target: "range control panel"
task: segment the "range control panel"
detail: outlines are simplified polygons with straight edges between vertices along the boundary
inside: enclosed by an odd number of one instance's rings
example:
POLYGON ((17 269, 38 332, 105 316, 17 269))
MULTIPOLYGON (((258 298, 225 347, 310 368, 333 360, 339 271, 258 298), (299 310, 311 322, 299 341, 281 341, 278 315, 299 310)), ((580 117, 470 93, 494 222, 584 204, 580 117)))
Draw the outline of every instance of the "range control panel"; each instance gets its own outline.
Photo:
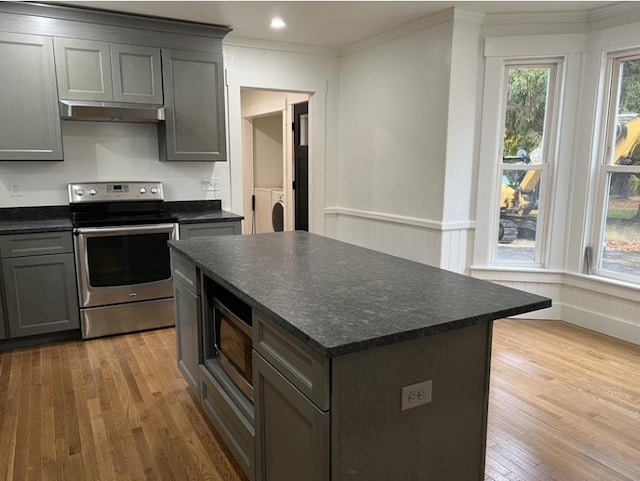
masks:
POLYGON ((68 184, 69 203, 100 202, 126 201, 145 200, 163 200, 163 188, 161 182, 156 182, 151 181, 147 182, 93 182, 68 184))

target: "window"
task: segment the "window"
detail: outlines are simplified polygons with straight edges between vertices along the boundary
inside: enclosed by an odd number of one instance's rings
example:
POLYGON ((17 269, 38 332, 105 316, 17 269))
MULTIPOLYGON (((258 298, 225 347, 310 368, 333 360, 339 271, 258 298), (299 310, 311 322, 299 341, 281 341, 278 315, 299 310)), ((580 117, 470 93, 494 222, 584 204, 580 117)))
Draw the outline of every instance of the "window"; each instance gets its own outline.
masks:
POLYGON ((609 104, 605 134, 605 146, 599 181, 599 228, 595 235, 596 255, 595 273, 601 275, 631 282, 640 282, 640 51, 632 55, 610 57, 610 86, 609 104))
POLYGON ((544 265, 545 216, 549 202, 547 198, 549 169, 555 155, 555 135, 558 104, 557 98, 559 89, 557 85, 560 60, 531 63, 506 63, 504 69, 503 128, 500 134, 502 146, 498 163, 498 192, 499 206, 495 217, 497 237, 493 251, 493 262, 503 264, 544 265))

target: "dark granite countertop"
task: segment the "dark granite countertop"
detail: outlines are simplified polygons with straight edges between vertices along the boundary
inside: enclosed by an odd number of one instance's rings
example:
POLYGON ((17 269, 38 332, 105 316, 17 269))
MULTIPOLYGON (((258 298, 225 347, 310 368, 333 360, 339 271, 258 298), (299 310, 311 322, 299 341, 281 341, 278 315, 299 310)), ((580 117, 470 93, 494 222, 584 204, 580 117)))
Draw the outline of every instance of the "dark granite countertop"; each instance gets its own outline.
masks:
POLYGON ((195 212, 183 213, 176 213, 177 218, 179 223, 184 224, 190 224, 214 222, 231 221, 239 221, 244 219, 244 217, 227 211, 220 211, 216 212, 205 212, 199 213, 195 212))
POLYGON ((184 224, 190 224, 229 221, 236 221, 243 220, 244 217, 221 209, 221 200, 200 200, 198 201, 171 201, 165 202, 165 209, 167 213, 175 215, 179 223, 184 224))
POLYGON ((70 231, 72 228, 70 219, 68 206, 40 206, 36 207, 22 207, 0 208, 0 235, 12 234, 33 233, 64 231, 70 231))
POLYGON ((169 242, 171 247, 191 260, 208 276, 254 307, 259 309, 292 334, 323 355, 330 357, 477 324, 548 307, 552 304, 549 299, 352 245, 304 232, 290 232, 247 236, 222 236, 169 242))
MULTIPOLYGON (((13 234, 49 232, 72 230, 68 205, 62 206, 36 206, 0 208, 0 235, 13 234)), ((221 200, 199 200, 197 201, 165 201, 165 208, 168 213, 172 214, 177 218, 179 223, 188 224, 229 221, 241 221, 244 217, 221 209, 221 200)))

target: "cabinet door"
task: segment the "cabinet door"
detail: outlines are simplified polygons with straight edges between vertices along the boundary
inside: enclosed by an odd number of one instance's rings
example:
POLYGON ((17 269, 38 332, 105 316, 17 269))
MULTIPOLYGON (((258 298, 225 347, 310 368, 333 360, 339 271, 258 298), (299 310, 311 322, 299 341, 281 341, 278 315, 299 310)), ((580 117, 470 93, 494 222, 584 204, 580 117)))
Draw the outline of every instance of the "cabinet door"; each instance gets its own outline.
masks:
POLYGON ((199 336, 198 331, 200 323, 200 297, 191 292, 184 284, 174 278, 174 298, 176 318, 177 350, 177 356, 178 366, 186 379, 193 392, 199 397, 199 377, 198 368, 200 360, 199 351, 199 336))
POLYGON ((0 160, 63 160, 61 131, 56 90, 52 39, 45 37, 4 33, 0 33, 0 110, 0 160))
POLYGON ((58 83, 58 93, 60 99, 75 100, 104 101, 113 101, 112 77, 110 63, 109 44, 105 42, 60 38, 55 38, 55 53, 56 71, 58 83))
POLYGON ((189 224, 180 224, 180 239, 184 240, 196 237, 206 237, 220 235, 241 235, 241 226, 240 221, 233 221, 231 222, 219 222, 211 223, 189 224))
POLYGON ((169 50, 162 50, 164 95, 166 112, 166 121, 159 126, 161 135, 159 136, 161 159, 171 161, 226 161, 226 148, 222 56, 195 52, 188 52, 169 50))
MULTIPOLYGON (((3 313, 4 309, 2 301, 2 294, 0 291, 0 340, 5 339, 6 339, 7 335, 7 331, 5 327, 4 315, 3 313)), ((0 287, 1 289, 2 285, 0 282, 0 287)))
POLYGON ((258 354, 254 350, 253 354, 254 366, 255 418, 256 442, 256 481, 328 481, 330 464, 330 415, 317 409, 313 404, 258 354))
POLYGON ((110 46, 114 101, 118 102, 163 104, 160 49, 156 48, 119 44, 111 44, 110 46))
POLYGON ((10 258, 2 260, 4 286, 6 296, 9 333, 12 338, 30 335, 62 331, 79 328, 79 316, 73 254, 57 254, 40 256, 10 258))

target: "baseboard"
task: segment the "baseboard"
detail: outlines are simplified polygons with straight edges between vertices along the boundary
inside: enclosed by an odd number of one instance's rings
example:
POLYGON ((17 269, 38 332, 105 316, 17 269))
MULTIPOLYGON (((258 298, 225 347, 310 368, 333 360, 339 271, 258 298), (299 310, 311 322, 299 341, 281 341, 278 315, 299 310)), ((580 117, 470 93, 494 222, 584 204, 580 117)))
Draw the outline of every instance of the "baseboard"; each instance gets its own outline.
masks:
POLYGON ((640 324, 635 324, 628 321, 618 319, 592 312, 574 306, 562 305, 562 320, 575 325, 611 336, 625 341, 640 345, 640 324))

